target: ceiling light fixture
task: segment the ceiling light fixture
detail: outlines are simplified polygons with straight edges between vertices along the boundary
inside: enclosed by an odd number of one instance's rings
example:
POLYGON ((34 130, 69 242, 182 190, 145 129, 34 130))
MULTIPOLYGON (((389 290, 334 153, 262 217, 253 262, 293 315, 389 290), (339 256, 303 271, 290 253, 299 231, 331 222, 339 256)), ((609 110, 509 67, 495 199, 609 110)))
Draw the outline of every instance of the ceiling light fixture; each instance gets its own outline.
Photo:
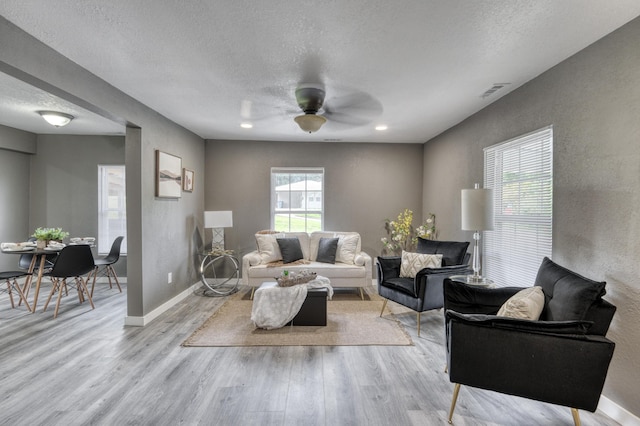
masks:
POLYGON ((241 127, 245 129, 249 129, 253 128, 253 126, 252 124, 247 122, 244 122, 240 124, 241 127))
POLYGON ((70 123, 75 117, 69 114, 59 112, 51 111, 38 111, 38 115, 39 114, 50 124, 56 127, 61 127, 66 125, 70 123))
POLYGON ((388 129, 388 126, 384 125, 379 125, 375 127, 375 130, 379 131, 383 131, 388 129))
POLYGON ((306 113, 308 114, 301 115, 294 118, 295 121, 304 132, 312 133, 318 131, 323 124, 327 121, 325 117, 311 113, 306 113))

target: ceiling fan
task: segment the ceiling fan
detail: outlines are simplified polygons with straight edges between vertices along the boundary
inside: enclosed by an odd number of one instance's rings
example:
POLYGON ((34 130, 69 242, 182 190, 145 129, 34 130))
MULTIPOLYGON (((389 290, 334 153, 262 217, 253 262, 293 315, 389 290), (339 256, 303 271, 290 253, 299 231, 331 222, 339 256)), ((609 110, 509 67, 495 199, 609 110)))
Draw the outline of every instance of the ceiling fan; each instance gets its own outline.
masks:
POLYGON ((314 84, 302 84, 297 87, 295 94, 298 105, 304 114, 295 117, 294 120, 304 132, 315 133, 328 121, 335 127, 342 125, 346 127, 355 127, 369 123, 382 113, 382 105, 372 96, 360 91, 351 91, 345 95, 331 98, 325 103, 325 90, 322 85, 314 84))

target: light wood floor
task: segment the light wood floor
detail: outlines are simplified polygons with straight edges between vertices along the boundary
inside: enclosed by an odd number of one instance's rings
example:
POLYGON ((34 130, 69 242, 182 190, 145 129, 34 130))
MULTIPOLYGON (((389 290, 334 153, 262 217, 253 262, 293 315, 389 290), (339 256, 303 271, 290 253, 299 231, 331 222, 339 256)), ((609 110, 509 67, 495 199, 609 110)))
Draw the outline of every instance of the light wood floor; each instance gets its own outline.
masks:
MULTIPOLYGON (((407 347, 304 347, 186 348, 179 345, 224 302, 224 298, 210 298, 194 294, 144 328, 122 326, 126 311, 126 296, 103 285, 94 294, 96 309, 92 311, 87 303, 78 306, 76 295, 70 295, 63 300, 58 318, 54 320, 52 310, 30 314, 22 307, 12 310, 6 294, 0 292, 0 425, 381 425, 445 425, 453 386, 444 372, 443 324, 441 311, 422 315, 422 338, 417 338, 414 313, 399 315, 416 346, 407 347)), ((485 391, 462 387, 453 421, 455 425, 573 425, 570 409, 485 391)), ((584 426, 618 424, 602 414, 580 411, 584 426)))

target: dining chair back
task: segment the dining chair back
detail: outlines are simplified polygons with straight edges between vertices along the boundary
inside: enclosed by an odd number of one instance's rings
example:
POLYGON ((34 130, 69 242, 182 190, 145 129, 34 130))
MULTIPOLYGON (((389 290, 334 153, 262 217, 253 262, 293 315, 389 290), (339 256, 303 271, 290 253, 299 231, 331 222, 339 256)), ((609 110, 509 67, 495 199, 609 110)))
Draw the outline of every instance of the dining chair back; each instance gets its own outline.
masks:
POLYGON ((104 257, 95 259, 95 266, 91 290, 91 295, 92 297, 98 273, 101 268, 101 276, 106 276, 109 282, 110 288, 113 288, 112 279, 113 278, 120 292, 122 291, 116 272, 112 265, 118 261, 120 257, 121 247, 124 237, 125 236, 118 236, 113 242, 109 254, 104 257))
POLYGON ((67 279, 72 278, 78 293, 80 304, 84 301, 85 292, 92 308, 95 308, 88 290, 87 285, 88 278, 94 270, 95 266, 93 255, 91 249, 88 245, 77 245, 73 246, 66 246, 60 252, 51 270, 44 275, 52 277, 53 283, 51 291, 43 310, 46 311, 49 302, 57 290, 58 296, 54 313, 54 318, 56 318, 62 296, 63 288, 68 284, 67 279))

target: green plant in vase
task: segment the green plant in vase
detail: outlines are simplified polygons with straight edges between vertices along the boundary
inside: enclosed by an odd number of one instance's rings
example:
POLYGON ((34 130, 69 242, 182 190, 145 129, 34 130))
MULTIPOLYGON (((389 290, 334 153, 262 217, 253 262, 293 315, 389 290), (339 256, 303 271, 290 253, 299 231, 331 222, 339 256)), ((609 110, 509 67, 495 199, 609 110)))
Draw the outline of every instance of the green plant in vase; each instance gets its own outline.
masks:
POLYGON ((37 247, 42 248, 46 247, 50 241, 56 241, 60 242, 70 234, 62 230, 62 228, 46 228, 38 227, 31 236, 37 239, 37 247))

